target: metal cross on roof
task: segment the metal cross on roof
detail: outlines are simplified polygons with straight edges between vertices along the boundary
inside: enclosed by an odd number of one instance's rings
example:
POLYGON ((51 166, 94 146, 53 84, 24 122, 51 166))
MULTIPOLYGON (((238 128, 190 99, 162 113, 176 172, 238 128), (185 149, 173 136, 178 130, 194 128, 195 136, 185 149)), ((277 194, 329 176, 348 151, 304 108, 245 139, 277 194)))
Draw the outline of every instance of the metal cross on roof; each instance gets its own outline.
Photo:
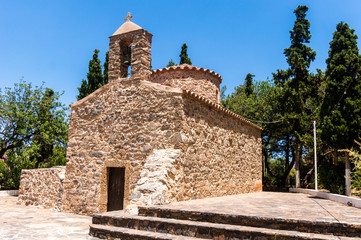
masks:
POLYGON ((124 18, 124 20, 129 21, 134 18, 133 17, 133 15, 132 17, 130 12, 128 12, 127 17, 124 18))

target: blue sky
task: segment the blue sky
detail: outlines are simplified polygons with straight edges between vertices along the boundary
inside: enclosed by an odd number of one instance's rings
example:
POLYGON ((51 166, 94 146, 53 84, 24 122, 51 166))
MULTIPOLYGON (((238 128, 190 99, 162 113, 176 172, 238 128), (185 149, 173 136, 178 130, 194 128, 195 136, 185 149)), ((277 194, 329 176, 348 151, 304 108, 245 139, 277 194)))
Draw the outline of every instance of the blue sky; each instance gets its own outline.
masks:
POLYGON ((64 93, 60 100, 67 105, 76 101, 77 89, 88 70, 88 63, 92 56, 94 49, 99 49, 102 63, 108 49, 109 37, 122 25, 127 12, 131 12, 134 17, 133 21, 154 35, 152 46, 152 69, 164 68, 171 58, 178 64, 181 45, 185 42, 188 46, 188 53, 194 65, 214 70, 223 77, 223 85, 228 87, 227 93, 231 93, 236 85, 242 84, 247 73, 255 74, 255 80, 265 80, 272 77, 272 71, 288 68, 282 51, 290 45, 289 32, 292 28, 295 18, 293 11, 298 5, 306 5, 310 8, 307 17, 311 23, 311 32, 312 36, 310 45, 317 53, 316 59, 311 66, 313 73, 317 67, 324 70, 330 42, 337 23, 344 20, 361 36, 361 0, 315 0, 309 1, 287 0, 256 0, 213 1, 188 0, 180 1, 120 0, 115 1, 97 0, 28 1, 12 0, 0 0, 0 88, 11 87, 23 77, 25 81, 38 85, 45 81, 45 86, 64 93))

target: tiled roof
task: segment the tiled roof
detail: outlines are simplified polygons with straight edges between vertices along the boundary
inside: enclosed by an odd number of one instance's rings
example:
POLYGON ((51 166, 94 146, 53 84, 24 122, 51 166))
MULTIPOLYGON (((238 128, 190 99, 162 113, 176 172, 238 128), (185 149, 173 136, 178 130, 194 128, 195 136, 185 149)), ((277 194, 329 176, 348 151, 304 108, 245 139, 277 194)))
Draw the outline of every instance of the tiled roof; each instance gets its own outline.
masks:
POLYGON ((186 64, 182 64, 180 65, 175 65, 170 67, 154 70, 153 70, 151 74, 155 74, 169 71, 178 70, 188 70, 201 71, 209 73, 214 76, 218 78, 220 84, 221 82, 222 84, 222 77, 217 73, 208 69, 196 67, 192 65, 186 64))
POLYGON ((253 123, 246 119, 224 108, 220 105, 213 102, 199 95, 188 90, 183 90, 183 93, 197 100, 202 102, 216 110, 224 113, 234 118, 235 118, 244 123, 259 130, 262 130, 262 128, 253 123))

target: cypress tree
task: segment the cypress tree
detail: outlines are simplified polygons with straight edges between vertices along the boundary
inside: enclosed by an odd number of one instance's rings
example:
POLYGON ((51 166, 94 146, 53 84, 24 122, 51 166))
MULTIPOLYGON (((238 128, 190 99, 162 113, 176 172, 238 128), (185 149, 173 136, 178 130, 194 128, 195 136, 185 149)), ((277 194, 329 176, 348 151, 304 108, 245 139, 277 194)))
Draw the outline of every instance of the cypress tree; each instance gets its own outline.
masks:
POLYGON ((359 70, 360 62, 359 50, 357 44, 357 36, 354 29, 350 29, 347 23, 342 22, 337 25, 336 30, 333 35, 333 39, 330 43, 329 58, 326 60, 327 66, 325 74, 326 78, 325 94, 321 108, 322 132, 322 136, 324 140, 331 147, 337 149, 350 149, 353 145, 355 140, 361 139, 361 120, 360 118, 361 102, 360 98, 361 94, 361 86, 360 79, 357 78, 357 71, 359 70))
MULTIPOLYGON (((361 139, 361 81, 358 77, 360 68, 361 61, 357 44, 357 36, 354 29, 350 29, 347 23, 339 22, 333 35, 333 39, 330 43, 329 58, 326 60, 327 66, 325 74, 326 76, 326 82, 325 93, 321 109, 320 115, 322 122, 321 126, 322 130, 321 137, 332 149, 350 149, 354 145, 354 141, 361 139)), ((349 178, 350 170, 350 165, 348 157, 348 153, 346 153, 346 194, 351 195, 349 178)))
POLYGON ((246 75, 245 82, 245 92, 247 96, 250 96, 253 92, 254 91, 253 78, 256 75, 251 75, 253 74, 249 73, 246 75))
POLYGON ((187 51, 187 47, 186 43, 184 43, 181 48, 181 52, 179 56, 180 56, 180 64, 187 64, 192 65, 191 59, 188 56, 187 51))
POLYGON ((89 95, 88 92, 88 84, 86 80, 82 79, 81 86, 82 87, 78 88, 79 93, 77 97, 77 100, 80 100, 88 95, 89 95))
POLYGON ((293 29, 290 33, 291 45, 290 47, 285 49, 284 52, 290 67, 286 70, 277 70, 277 73, 273 73, 275 84, 283 89, 279 100, 283 105, 283 113, 284 122, 287 124, 294 139, 294 145, 296 164, 296 187, 300 187, 300 178, 299 163, 302 153, 302 145, 309 136, 308 129, 312 129, 310 125, 314 119, 311 113, 307 110, 306 100, 311 97, 309 93, 310 76, 309 71, 310 64, 315 58, 316 52, 306 45, 309 41, 311 37, 310 30, 309 32, 310 23, 305 17, 308 10, 308 6, 298 6, 294 11, 296 18, 293 29))
POLYGON ((107 51, 106 54, 105 61, 103 67, 104 67, 103 74, 103 85, 107 84, 108 82, 108 72, 109 56, 109 51, 107 51))
POLYGON ((174 61, 171 59, 170 59, 166 67, 168 67, 176 65, 174 61))
POLYGON ((93 92, 97 89, 103 85, 103 79, 102 70, 98 56, 99 50, 97 49, 95 49, 92 60, 90 60, 89 65, 89 71, 87 74, 88 83, 89 87, 89 94, 93 92))
POLYGON ((98 56, 99 50, 95 48, 92 60, 89 61, 89 71, 87 74, 87 81, 82 79, 82 83, 80 88, 78 88, 79 94, 77 97, 77 101, 85 97, 104 85, 104 81, 103 77, 102 70, 98 56))

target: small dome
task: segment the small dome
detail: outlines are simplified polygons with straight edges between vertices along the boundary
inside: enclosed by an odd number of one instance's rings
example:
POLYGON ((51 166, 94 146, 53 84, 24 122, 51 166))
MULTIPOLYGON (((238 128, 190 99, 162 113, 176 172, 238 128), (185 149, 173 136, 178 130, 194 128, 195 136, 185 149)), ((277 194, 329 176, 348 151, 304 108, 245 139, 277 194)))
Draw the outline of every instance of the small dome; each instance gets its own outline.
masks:
POLYGON ((222 81, 222 77, 218 74, 208 69, 201 68, 186 64, 182 64, 169 67, 152 71, 148 78, 149 81, 160 84, 191 91, 217 104, 220 104, 220 85, 222 81))
POLYGON ((161 69, 153 70, 151 74, 154 75, 158 75, 166 72, 170 72, 178 70, 188 70, 198 72, 200 72, 214 76, 219 82, 219 84, 222 83, 222 77, 218 74, 215 72, 208 69, 196 67, 192 65, 186 64, 182 64, 180 65, 176 65, 169 67, 161 69))

